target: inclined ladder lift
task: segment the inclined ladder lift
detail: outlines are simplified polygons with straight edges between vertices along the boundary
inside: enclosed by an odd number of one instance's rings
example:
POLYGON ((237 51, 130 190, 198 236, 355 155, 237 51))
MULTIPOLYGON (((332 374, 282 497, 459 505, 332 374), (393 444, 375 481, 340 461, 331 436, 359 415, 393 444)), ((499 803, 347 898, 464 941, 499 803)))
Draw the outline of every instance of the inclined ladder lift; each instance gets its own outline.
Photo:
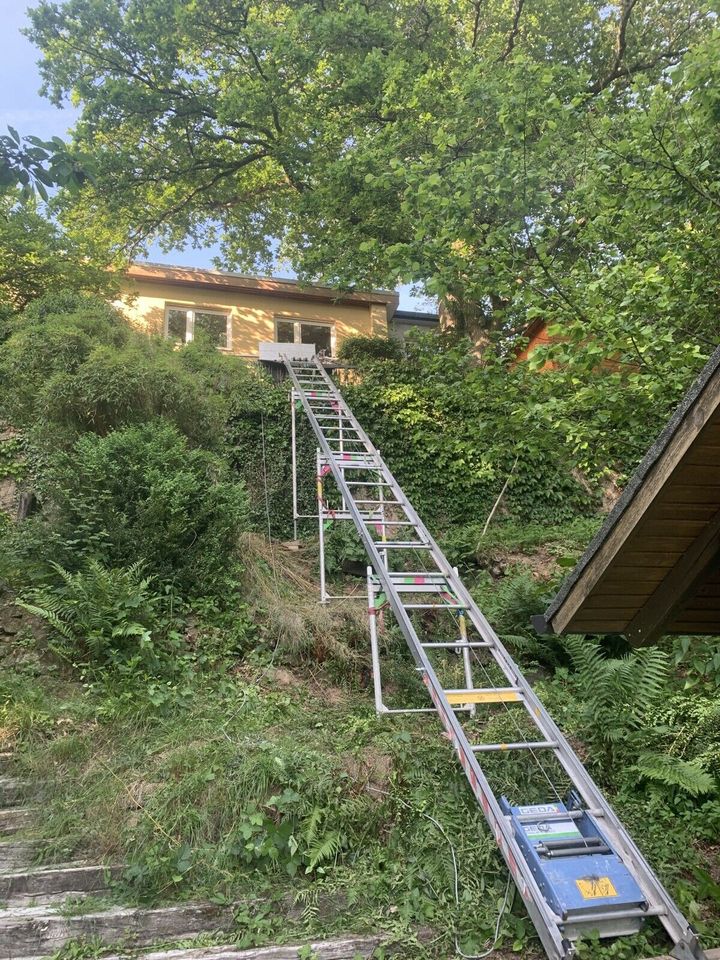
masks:
POLYGON ((695 932, 671 898, 469 594, 456 571, 442 553, 320 361, 282 356, 291 381, 294 516, 318 518, 320 535, 321 601, 332 599, 325 586, 324 529, 327 520, 353 520, 369 559, 367 593, 375 701, 378 713, 437 712, 549 958, 566 960, 575 954, 574 941, 584 936, 612 937, 636 933, 646 918, 657 916, 673 943, 672 955, 682 960, 705 960, 695 932), (383 698, 378 632, 386 611, 391 612, 405 639, 433 706, 403 710, 387 708, 383 698), (494 756, 523 756, 543 773, 545 802, 514 806, 504 797, 496 797, 479 759, 494 756), (298 512, 296 409, 305 412, 317 440, 317 515, 298 512), (517 720, 518 740, 505 743, 471 743, 467 727, 480 731, 493 704, 509 712, 521 710, 529 737, 517 720), (464 679, 462 685, 448 690, 441 685, 432 657, 451 651, 464 679), (421 624, 442 614, 453 618, 452 640, 440 639, 421 624), (561 797, 542 759, 551 758, 570 787, 561 797), (332 508, 326 487, 333 480, 340 501, 332 508), (474 676, 480 671, 484 682, 476 686, 474 676))

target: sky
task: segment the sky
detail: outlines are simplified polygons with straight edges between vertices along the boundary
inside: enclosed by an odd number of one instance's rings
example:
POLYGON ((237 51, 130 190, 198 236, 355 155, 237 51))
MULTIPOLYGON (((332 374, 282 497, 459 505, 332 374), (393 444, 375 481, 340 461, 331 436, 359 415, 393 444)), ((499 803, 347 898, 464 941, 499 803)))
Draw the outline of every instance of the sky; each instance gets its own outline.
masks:
MULTIPOLYGON (((78 115, 78 111, 69 105, 60 110, 39 95, 41 80, 37 66, 39 51, 20 32, 27 21, 26 11, 30 4, 25 0, 0 0, 0 9, 2 28, 0 32, 0 133, 5 133, 8 125, 15 127, 20 135, 34 135, 42 139, 59 136, 64 138, 78 115)), ((154 246, 150 252, 149 259, 159 262, 202 267, 212 267, 212 259, 218 252, 214 246, 197 251, 191 248, 164 253, 154 246)), ((434 305, 426 298, 413 296, 409 286, 400 286, 400 308, 430 312, 434 305)), ((285 266, 277 271, 278 276, 293 276, 292 271, 285 266)))

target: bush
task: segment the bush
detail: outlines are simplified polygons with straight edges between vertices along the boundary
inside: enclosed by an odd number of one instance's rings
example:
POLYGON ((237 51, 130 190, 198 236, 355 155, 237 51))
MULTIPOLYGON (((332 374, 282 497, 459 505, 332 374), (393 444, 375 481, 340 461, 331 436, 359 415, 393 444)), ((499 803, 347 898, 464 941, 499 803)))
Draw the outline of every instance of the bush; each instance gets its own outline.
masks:
POLYGON ((58 294, 35 302, 12 322, 10 336, 0 344, 0 416, 20 428, 31 429, 48 443, 70 442, 81 432, 90 431, 104 435, 117 428, 163 416, 174 423, 194 443, 214 449, 222 448, 228 400, 235 393, 244 393, 257 375, 239 358, 222 356, 210 345, 197 342, 178 350, 171 343, 134 330, 120 313, 101 299, 73 294, 58 294))
POLYGON ((159 419, 152 422, 115 431, 102 438, 90 433, 79 438, 69 453, 62 453, 46 465, 43 498, 49 509, 49 524, 70 547, 69 554, 81 558, 95 556, 112 566, 125 567, 142 560, 159 581, 172 582, 184 596, 210 596, 220 598, 236 588, 239 568, 237 540, 247 521, 247 498, 244 485, 235 479, 222 458, 208 451, 193 449, 174 426, 159 419))
POLYGON ((360 364, 364 361, 373 360, 382 360, 386 359, 397 360, 401 359, 403 355, 402 343, 398 340, 380 336, 354 336, 346 339, 342 342, 338 350, 338 359, 354 364, 360 364))

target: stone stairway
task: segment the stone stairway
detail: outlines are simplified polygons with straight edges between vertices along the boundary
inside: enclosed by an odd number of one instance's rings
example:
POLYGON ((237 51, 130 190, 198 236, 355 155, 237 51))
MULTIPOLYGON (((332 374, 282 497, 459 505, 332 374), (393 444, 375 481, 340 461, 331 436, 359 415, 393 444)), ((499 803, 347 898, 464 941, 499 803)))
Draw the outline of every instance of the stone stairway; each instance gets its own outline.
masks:
POLYGON ((125 960, 126 956, 142 960, 295 960, 312 955, 313 960, 353 960, 358 957, 369 957, 383 941, 383 936, 351 937, 327 941, 244 950, 232 946, 162 949, 155 946, 191 940, 201 934, 222 933, 232 934, 235 908, 206 903, 186 903, 176 906, 152 908, 113 906, 98 908, 96 899, 110 893, 112 882, 123 869, 83 861, 35 866, 43 843, 32 838, 32 828, 41 811, 31 805, 32 787, 12 776, 12 756, 0 752, 0 959, 5 960, 39 960, 53 956, 68 943, 83 942, 107 946, 108 960, 125 960), (91 897, 84 912, 81 899, 91 897))

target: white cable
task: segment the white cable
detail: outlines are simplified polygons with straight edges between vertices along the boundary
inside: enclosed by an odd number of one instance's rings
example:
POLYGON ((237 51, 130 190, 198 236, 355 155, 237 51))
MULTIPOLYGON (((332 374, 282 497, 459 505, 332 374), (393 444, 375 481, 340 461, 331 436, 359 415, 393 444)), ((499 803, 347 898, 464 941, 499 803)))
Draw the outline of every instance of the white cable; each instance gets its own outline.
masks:
MULTIPOLYGON (((366 788, 370 791, 384 795, 401 804, 413 813, 418 814, 431 822, 444 838, 450 849, 453 865, 454 885, 454 896, 456 907, 460 907, 459 884, 459 873, 456 855, 454 846, 443 826, 436 818, 422 811, 417 810, 410 804, 399 797, 395 796, 384 790, 369 783, 366 788)), ((493 939, 490 948, 480 954, 472 955, 465 954, 459 946, 457 932, 454 936, 454 941, 456 954, 465 960, 483 960, 488 957, 495 951, 499 936, 499 931, 502 918, 508 906, 512 879, 509 871, 504 896, 496 921, 493 939)))

